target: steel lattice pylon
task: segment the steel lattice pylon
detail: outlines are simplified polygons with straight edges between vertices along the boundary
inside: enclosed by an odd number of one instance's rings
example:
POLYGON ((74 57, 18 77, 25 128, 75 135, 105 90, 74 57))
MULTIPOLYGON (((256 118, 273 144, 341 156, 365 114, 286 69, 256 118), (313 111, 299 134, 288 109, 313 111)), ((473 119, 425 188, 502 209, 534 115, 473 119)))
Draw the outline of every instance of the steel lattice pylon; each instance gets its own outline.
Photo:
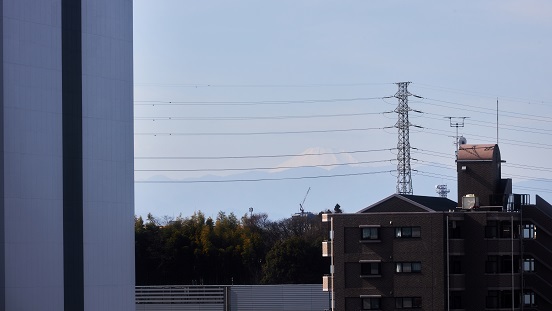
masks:
POLYGON ((407 89, 409 82, 401 82, 396 84, 398 85, 398 90, 395 96, 398 100, 398 105, 395 111, 398 115, 398 120, 395 126, 398 128, 398 142, 397 147, 398 151, 397 158, 398 162, 397 167, 398 174, 397 179, 397 193, 402 194, 413 194, 412 186, 410 158, 409 128, 411 125, 409 121, 409 113, 410 109, 408 105, 408 97, 410 94, 407 89))

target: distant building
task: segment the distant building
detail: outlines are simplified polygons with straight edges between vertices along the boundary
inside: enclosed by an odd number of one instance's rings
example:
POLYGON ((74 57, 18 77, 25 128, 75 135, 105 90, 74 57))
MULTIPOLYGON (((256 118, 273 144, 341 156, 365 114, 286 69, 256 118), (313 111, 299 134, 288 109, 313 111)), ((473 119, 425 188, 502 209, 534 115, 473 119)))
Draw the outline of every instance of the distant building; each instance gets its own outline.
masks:
POLYGON ((82 311, 87 310, 134 310, 134 240, 133 223, 134 205, 133 172, 133 117, 132 0, 0 0, 0 294, 0 310, 82 311))
POLYGON ((354 214, 328 214, 323 219, 331 222, 333 241, 325 242, 323 250, 327 256, 333 255, 333 289, 331 275, 324 279, 325 290, 334 292, 334 310, 395 310, 400 309, 443 310, 552 310, 552 266, 549 261, 552 256, 552 206, 537 195, 535 204, 531 204, 527 195, 512 194, 511 179, 501 179, 501 160, 498 145, 461 145, 457 159, 459 204, 445 198, 394 194, 354 214))

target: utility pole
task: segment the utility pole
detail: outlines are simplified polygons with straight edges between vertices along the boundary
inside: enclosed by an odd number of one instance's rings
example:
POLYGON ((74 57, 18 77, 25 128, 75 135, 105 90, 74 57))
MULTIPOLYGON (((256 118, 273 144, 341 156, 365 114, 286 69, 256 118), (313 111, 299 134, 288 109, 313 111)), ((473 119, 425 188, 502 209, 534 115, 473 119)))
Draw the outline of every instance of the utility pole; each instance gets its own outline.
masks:
POLYGON ((398 128, 398 143, 397 147, 398 151, 397 158, 398 162, 397 167, 398 174, 397 179, 397 193, 402 194, 413 194, 412 186, 410 158, 409 128, 411 125, 409 121, 409 111, 411 110, 408 105, 408 97, 410 94, 407 89, 409 82, 396 83, 398 86, 398 90, 395 96, 398 100, 398 105, 395 111, 398 115, 398 120, 395 126, 398 128))

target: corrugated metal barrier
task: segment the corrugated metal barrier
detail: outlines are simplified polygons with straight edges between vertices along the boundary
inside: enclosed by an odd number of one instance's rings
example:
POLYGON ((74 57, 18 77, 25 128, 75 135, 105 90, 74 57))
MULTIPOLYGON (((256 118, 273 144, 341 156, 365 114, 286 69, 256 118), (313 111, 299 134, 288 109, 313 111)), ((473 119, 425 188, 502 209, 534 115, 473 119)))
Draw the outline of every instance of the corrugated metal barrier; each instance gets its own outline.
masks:
POLYGON ((190 310, 207 311, 225 311, 227 296, 227 287, 223 286, 136 286, 136 311, 186 311, 190 310))
POLYGON ((136 311, 186 311, 190 310, 207 311, 317 311, 328 310, 329 302, 328 292, 323 292, 321 284, 291 284, 287 285, 248 285, 226 286, 136 286, 136 311))
POLYGON ((329 305, 329 299, 328 292, 322 292, 322 284, 316 284, 294 285, 274 285, 252 286, 232 286, 230 293, 230 310, 235 311, 258 311, 262 310, 279 311, 320 311, 327 310, 329 305))

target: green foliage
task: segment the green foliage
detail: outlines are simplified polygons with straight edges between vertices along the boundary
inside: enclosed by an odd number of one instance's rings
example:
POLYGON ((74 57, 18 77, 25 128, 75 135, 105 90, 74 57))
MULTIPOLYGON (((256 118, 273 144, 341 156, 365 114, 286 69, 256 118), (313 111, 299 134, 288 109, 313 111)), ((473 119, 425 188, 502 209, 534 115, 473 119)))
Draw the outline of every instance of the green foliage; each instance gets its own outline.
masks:
POLYGON ((292 237, 285 240, 278 241, 266 256, 266 261, 263 267, 263 276, 262 283, 267 284, 320 283, 325 268, 322 264, 321 255, 321 247, 302 237, 292 237))
POLYGON ((319 217, 295 217, 274 222, 270 221, 266 214, 244 215, 240 220, 232 213, 228 215, 220 211, 215 220, 208 218, 201 212, 196 212, 190 217, 172 219, 165 217, 162 221, 148 214, 146 222, 140 217, 135 217, 136 277, 137 285, 209 284, 251 284, 306 283, 320 283, 324 272, 328 269, 328 264, 321 256, 321 242, 328 231, 322 224, 319 217))

